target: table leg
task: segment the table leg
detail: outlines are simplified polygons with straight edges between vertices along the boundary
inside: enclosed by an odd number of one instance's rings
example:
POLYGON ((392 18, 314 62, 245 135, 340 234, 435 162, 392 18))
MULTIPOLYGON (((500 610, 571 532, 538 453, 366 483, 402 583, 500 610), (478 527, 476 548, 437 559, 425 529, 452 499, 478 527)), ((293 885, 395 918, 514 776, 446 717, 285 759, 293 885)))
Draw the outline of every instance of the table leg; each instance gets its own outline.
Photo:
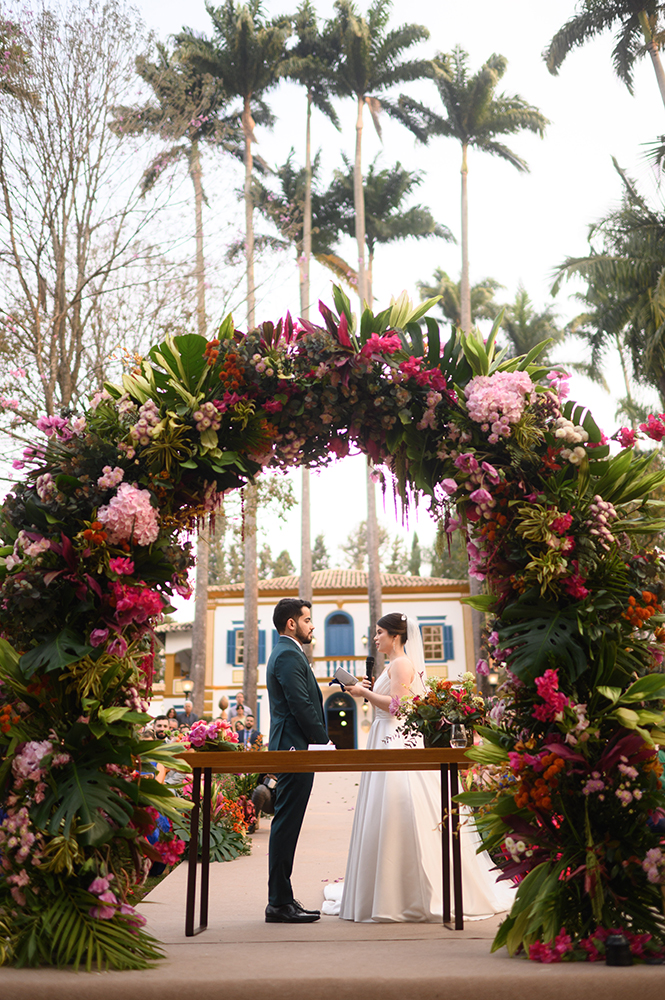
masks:
POLYGON ((461 858, 461 830, 459 820, 459 804, 452 802, 459 792, 458 779, 458 765, 454 762, 450 767, 450 791, 452 818, 451 829, 452 840, 453 894, 455 913, 455 930, 464 930, 461 858))
POLYGON ((204 772, 203 815, 201 862, 201 886, 200 909, 200 923, 199 930, 207 929, 208 921, 209 881, 210 867, 210 833, 211 811, 211 781, 212 773, 210 768, 206 768, 204 772))
POLYGON ((449 827, 449 792, 448 788, 449 774, 448 764, 442 763, 440 767, 441 777, 441 818, 442 867, 443 911, 443 923, 449 923, 451 919, 450 894, 450 860, 449 827))
POLYGON ((187 937, 195 935, 194 921, 197 873, 198 835, 200 808, 201 782, 201 768, 194 768, 192 779, 192 796, 193 808, 190 814, 190 837, 188 867, 186 901, 186 910, 185 933, 187 937))

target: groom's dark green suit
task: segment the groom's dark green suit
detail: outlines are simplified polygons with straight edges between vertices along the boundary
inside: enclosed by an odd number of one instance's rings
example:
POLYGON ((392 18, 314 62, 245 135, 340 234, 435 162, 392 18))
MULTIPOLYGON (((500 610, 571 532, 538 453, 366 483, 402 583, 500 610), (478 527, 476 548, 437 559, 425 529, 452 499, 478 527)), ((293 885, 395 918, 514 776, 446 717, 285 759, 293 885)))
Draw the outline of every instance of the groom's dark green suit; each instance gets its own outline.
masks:
MULTIPOLYGON (((269 750, 304 750, 310 744, 319 744, 328 742, 323 709, 322 696, 309 663, 299 644, 288 636, 281 634, 270 656, 267 667, 267 685, 270 703, 271 720, 269 742, 269 750)), ((269 846, 269 903, 274 906, 282 906, 293 902, 294 897, 290 881, 297 842, 313 783, 314 773, 299 774, 280 774, 276 788, 275 811, 271 826, 269 846)))

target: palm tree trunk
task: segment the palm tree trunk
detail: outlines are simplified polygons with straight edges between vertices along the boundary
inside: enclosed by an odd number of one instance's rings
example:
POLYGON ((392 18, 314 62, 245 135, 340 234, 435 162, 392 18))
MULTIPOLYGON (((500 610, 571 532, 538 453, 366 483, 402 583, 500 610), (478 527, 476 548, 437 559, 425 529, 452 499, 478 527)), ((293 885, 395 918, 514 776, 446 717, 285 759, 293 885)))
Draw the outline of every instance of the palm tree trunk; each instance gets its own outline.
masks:
POLYGON ((645 40, 646 47, 651 58, 655 73, 662 101, 665 106, 665 71, 661 62, 658 44, 654 41, 647 17, 646 11, 642 10, 638 15, 640 23, 645 40))
POLYGON ((371 249, 368 254, 368 263, 366 280, 367 294, 367 301, 369 309, 373 312, 373 252, 371 249))
POLYGON ((361 156, 362 144, 363 112, 365 100, 361 94, 358 98, 358 111, 356 127, 356 143, 354 169, 354 191, 355 231, 358 255, 358 293, 361 311, 367 298, 365 267, 365 212, 361 156))
POLYGON ((189 160, 189 167, 195 194, 195 223, 196 257, 195 271, 197 292, 197 327, 199 335, 206 336, 205 295, 205 271, 203 245, 202 207, 203 201, 202 174, 199 145, 195 139, 191 144, 189 160))
POLYGON ((245 488, 244 523, 244 617, 243 656, 244 678, 243 689, 246 703, 256 714, 257 700, 258 660, 258 577, 257 554, 257 486, 250 485, 245 488))
POLYGON ((462 266, 460 299, 461 297, 461 323, 463 331, 467 333, 471 332, 471 314, 468 249, 468 206, 467 183, 468 172, 467 159, 468 144, 462 144, 463 154, 461 172, 461 221, 462 243, 462 266))
MULTIPOLYGON (((370 620, 368 651, 376 630, 376 625, 382 614, 382 589, 379 559, 378 525, 376 511, 375 483, 371 476, 372 466, 368 458, 366 471, 367 493, 367 544, 368 566, 368 593, 370 620)), ((375 675, 382 673, 384 662, 383 654, 375 653, 375 675)))
POLYGON ((245 247, 246 255, 247 303, 247 318, 248 330, 255 328, 255 295, 253 210, 252 181, 253 159, 251 146, 253 139, 253 129, 254 123, 251 115, 250 98, 245 96, 242 120, 244 139, 244 160, 245 170, 244 193, 246 233, 245 247))
MULTIPOLYGON (((304 467, 301 471, 302 475, 302 482, 301 539, 301 571, 299 581, 299 597, 312 603, 313 596, 312 573, 311 523, 310 488, 310 470, 304 467)), ((308 659, 312 660, 314 650, 310 644, 303 647, 308 659)))
MULTIPOLYGON (((632 409, 633 400, 632 391, 630 380, 625 357, 624 348, 620 333, 615 334, 616 344, 619 355, 626 392, 626 397, 632 409)), ((634 431, 637 429, 638 421, 634 414, 631 418, 631 425, 634 431)))
POLYGON ((210 539, 208 527, 204 527, 199 530, 197 544, 195 600, 195 610, 192 634, 192 648, 190 678, 194 685, 191 698, 195 714, 202 718, 204 712, 207 639, 208 572, 210 539))
MULTIPOLYGON (((210 534, 208 526, 204 524, 199 530, 197 544, 195 604, 192 636, 191 679, 194 685, 192 697, 194 713, 200 717, 204 715, 205 701, 205 681, 207 650, 207 616, 210 534)), ((203 201, 202 174, 198 141, 193 141, 190 148, 189 169, 194 188, 195 198, 195 225, 196 257, 195 270, 197 293, 197 327, 199 335, 206 336, 205 285, 205 271, 203 243, 202 207, 203 201)))
MULTIPOLYGON (((299 262, 300 266, 300 314, 303 319, 309 320, 310 285, 310 265, 312 249, 312 179, 311 156, 311 113, 312 103, 311 90, 308 89, 307 96, 306 152, 305 165, 304 215, 303 220, 303 251, 299 262)), ((303 468, 303 475, 307 472, 303 468)))

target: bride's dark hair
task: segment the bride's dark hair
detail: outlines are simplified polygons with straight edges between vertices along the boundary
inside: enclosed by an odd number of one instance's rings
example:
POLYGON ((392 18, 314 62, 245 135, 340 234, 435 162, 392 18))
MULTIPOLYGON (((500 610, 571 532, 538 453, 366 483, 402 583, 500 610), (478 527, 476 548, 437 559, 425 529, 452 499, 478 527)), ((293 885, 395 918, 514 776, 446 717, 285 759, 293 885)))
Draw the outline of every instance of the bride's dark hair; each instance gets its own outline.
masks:
POLYGON ((403 643, 406 644, 407 632, 407 616, 399 613, 389 613, 378 620, 377 625, 392 636, 397 636, 401 638, 403 643))

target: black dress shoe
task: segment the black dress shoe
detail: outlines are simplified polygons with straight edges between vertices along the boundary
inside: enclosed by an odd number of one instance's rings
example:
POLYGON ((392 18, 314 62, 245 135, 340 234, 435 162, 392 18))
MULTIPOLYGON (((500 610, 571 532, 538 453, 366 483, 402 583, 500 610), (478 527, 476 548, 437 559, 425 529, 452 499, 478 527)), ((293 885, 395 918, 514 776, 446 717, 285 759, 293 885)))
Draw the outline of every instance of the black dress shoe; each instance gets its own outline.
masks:
POLYGON ((318 918, 321 914, 319 910, 309 910, 303 907, 299 900, 293 899, 293 905, 303 913, 314 915, 318 918))
POLYGON ((279 906, 267 905, 265 913, 265 922, 309 923, 320 919, 320 914, 316 911, 305 911, 293 902, 279 906))

